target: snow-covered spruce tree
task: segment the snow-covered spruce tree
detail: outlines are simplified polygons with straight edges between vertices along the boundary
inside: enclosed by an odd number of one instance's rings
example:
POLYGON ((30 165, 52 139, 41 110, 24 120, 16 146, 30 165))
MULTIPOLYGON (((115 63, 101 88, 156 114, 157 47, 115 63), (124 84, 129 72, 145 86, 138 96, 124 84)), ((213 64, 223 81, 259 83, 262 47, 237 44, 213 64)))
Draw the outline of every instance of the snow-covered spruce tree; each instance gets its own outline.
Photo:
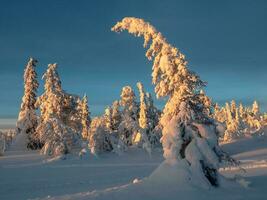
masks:
POLYGON ((217 102, 214 106, 213 118, 218 121, 222 123, 224 123, 226 120, 226 112, 224 107, 220 108, 220 107, 217 102))
POLYGON ((148 118, 147 120, 148 109, 145 97, 145 92, 143 86, 144 85, 140 82, 138 82, 137 85, 138 91, 139 89, 140 102, 139 119, 138 118, 140 128, 145 129, 143 130, 147 130, 148 126, 148 118))
POLYGON ((104 119, 106 128, 111 132, 113 131, 114 125, 113 127, 112 113, 112 109, 109 105, 105 110, 104 117, 103 115, 104 119))
POLYGON ((212 105, 213 107, 211 99, 205 94, 204 90, 201 89, 199 93, 199 97, 202 103, 203 107, 203 113, 204 111, 206 115, 210 117, 211 117, 212 111, 212 105))
POLYGON ((139 126, 140 130, 139 131, 136 135, 134 142, 138 144, 143 146, 145 150, 149 152, 147 153, 151 153, 151 144, 149 140, 151 133, 149 128, 149 124, 148 113, 149 112, 148 107, 146 100, 146 95, 144 90, 143 85, 141 82, 137 82, 137 87, 139 91, 140 100, 139 119, 138 118, 139 126))
POLYGON ((121 120, 121 115, 119 101, 117 101, 117 100, 113 102, 112 106, 108 106, 105 110, 105 114, 101 117, 103 125, 102 124, 102 129, 105 128, 106 135, 105 136, 105 141, 109 141, 109 145, 105 147, 109 147, 104 151, 109 151, 111 150, 116 153, 119 154, 123 153, 127 148, 127 142, 125 142, 125 135, 124 135, 126 131, 125 127, 122 125, 120 128, 121 120))
POLYGON ((244 111, 245 113, 244 107, 242 103, 240 103, 239 106, 238 110, 239 110, 240 117, 243 118, 244 118, 244 113, 245 115, 244 111))
MULTIPOLYGON (((73 132, 77 133, 76 135, 82 136, 81 134, 83 130, 83 124, 82 124, 84 119, 81 117, 83 117, 82 113, 83 111, 83 107, 86 107, 85 102, 78 96, 73 94, 69 94, 64 91, 63 92, 63 97, 64 99, 62 103, 62 120, 64 124, 70 127, 73 131, 73 132)), ((88 111, 89 112, 89 116, 87 116, 90 123, 90 112, 88 111)))
POLYGON ((252 109, 248 108, 246 110, 246 116, 245 120, 248 126, 247 130, 246 128, 246 133, 248 134, 252 134, 257 132, 258 131, 262 128, 263 122, 262 120, 263 118, 260 113, 260 109, 258 104, 257 101, 254 101, 251 108, 252 109))
POLYGON ((146 92, 146 101, 148 109, 148 114, 150 121, 149 119, 149 123, 152 128, 152 129, 156 126, 157 126, 161 112, 160 111, 154 104, 151 94, 148 92, 146 92))
POLYGON ((112 119, 112 123, 111 130, 114 131, 118 131, 119 126, 121 122, 121 118, 120 105, 118 100, 117 100, 113 102, 112 107, 112 113, 111 117, 112 119))
POLYGON ((61 83, 57 70, 57 64, 49 64, 46 73, 42 76, 45 81, 45 86, 44 93, 37 99, 36 106, 40 108, 40 118, 38 126, 36 130, 38 133, 40 140, 44 145, 42 149, 41 153, 48 155, 57 156, 68 153, 76 142, 78 142, 80 137, 77 132, 77 127, 80 127, 81 125, 76 123, 72 124, 76 119, 75 115, 77 115, 76 110, 78 106, 76 102, 78 101, 76 97, 69 95, 62 90, 61 83))
MULTIPOLYGON (((229 142, 240 137, 241 137, 241 132, 239 128, 240 123, 239 119, 239 115, 236 109, 234 114, 233 112, 232 114, 232 110, 234 110, 232 106, 230 107, 229 103, 226 103, 225 109, 226 113, 226 122, 225 120, 226 126, 226 130, 224 134, 224 138, 223 141, 225 142, 229 142)), ((233 105, 232 102, 231 105, 233 105)))
POLYGON ((39 85, 37 79, 37 74, 35 70, 36 64, 37 64, 37 60, 36 60, 31 57, 25 69, 24 76, 24 95, 22 99, 21 107, 18 118, 17 124, 16 126, 17 134, 27 134, 28 141, 27 142, 27 148, 34 149, 40 148, 41 144, 39 140, 37 139, 36 134, 36 129, 38 121, 38 118, 37 118, 35 105, 37 97, 37 90, 39 85))
POLYGON ((44 121, 53 116, 61 117, 62 113, 64 95, 61 86, 61 82, 59 78, 58 74, 56 70, 57 66, 57 64, 49 64, 47 70, 43 76, 42 79, 46 80, 45 81, 44 89, 44 93, 37 99, 36 106, 40 108, 41 120, 42 121, 44 121))
POLYGON ((176 48, 167 43, 166 39, 151 25, 142 19, 131 17, 125 17, 122 21, 117 23, 112 29, 112 31, 120 32, 126 29, 130 33, 136 36, 144 36, 144 47, 148 46, 150 41, 152 41, 146 53, 146 57, 150 60, 154 59, 152 71, 152 81, 155 86, 155 90, 157 97, 169 97, 162 114, 160 121, 163 128, 163 135, 161 139, 164 151, 164 156, 167 163, 172 164, 183 163, 194 177, 198 177, 197 179, 208 185, 216 186, 220 185, 219 176, 217 171, 220 161, 229 157, 220 149, 218 142, 218 134, 214 120, 207 116, 203 102, 200 96, 200 90, 205 84, 196 74, 187 68, 187 62, 184 55, 176 48))
POLYGON ((235 117, 236 111, 237 109, 235 100, 232 100, 230 104, 230 106, 231 112, 233 117, 235 117))
POLYGON ((139 118, 138 120, 140 129, 139 133, 137 133, 134 139, 136 144, 142 144, 144 148, 148 150, 150 149, 159 146, 161 134, 161 132, 156 129, 157 124, 158 126, 159 116, 159 111, 154 105, 153 100, 150 93, 144 91, 144 88, 141 82, 137 82, 137 87, 139 91, 140 101, 139 118))
POLYGON ((80 108, 81 106, 81 116, 82 132, 82 136, 83 140, 87 140, 88 138, 88 134, 91 120, 90 118, 90 114, 88 106, 88 100, 86 95, 85 95, 82 100, 81 103, 80 108))
POLYGON ((133 90, 130 86, 126 86, 122 88, 120 104, 123 107, 122 116, 121 122, 119 126, 119 136, 121 140, 126 144, 124 145, 132 145, 133 136, 138 130, 139 129, 138 124, 138 107, 136 102, 136 98, 135 94, 133 90))
POLYGON ((89 131, 89 142, 88 146, 92 154, 97 155, 102 154, 100 153, 108 152, 113 150, 112 144, 110 140, 109 133, 105 125, 105 119, 102 117, 96 117, 92 119, 91 125, 89 131))
POLYGON ((132 119, 137 120, 138 116, 137 118, 138 107, 136 102, 136 98, 135 94, 133 90, 130 86, 125 86, 124 88, 123 86, 121 93, 120 98, 121 96, 120 104, 123 108, 123 112, 128 114, 132 119))
POLYGON ((104 117, 103 115, 105 121, 106 127, 110 132, 117 132, 120 124, 121 122, 121 113, 119 109, 120 108, 119 101, 117 101, 117 100, 113 102, 112 106, 108 106, 105 110, 105 112, 104 117))
POLYGON ((148 138, 151 144, 152 148, 159 147, 161 146, 160 139, 162 135, 162 129, 160 123, 159 125, 159 120, 161 113, 161 111, 157 108, 155 107, 151 94, 147 92, 146 95, 146 101, 148 109, 148 126, 149 132, 152 134, 149 134, 149 138, 148 138))
POLYGON ((258 116, 259 112, 260 114, 259 106, 257 102, 258 101, 254 101, 252 105, 252 114, 253 112, 254 116, 258 116))

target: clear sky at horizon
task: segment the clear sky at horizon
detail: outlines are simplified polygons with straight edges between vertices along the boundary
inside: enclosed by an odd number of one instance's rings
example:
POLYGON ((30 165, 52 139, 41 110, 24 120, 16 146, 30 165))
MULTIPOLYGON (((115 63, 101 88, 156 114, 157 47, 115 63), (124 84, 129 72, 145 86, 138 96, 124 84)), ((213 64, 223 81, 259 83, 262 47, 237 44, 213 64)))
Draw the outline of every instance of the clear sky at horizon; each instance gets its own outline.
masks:
MULTIPOLYGON (((190 0, 152 0, 92 0, 88 1, 82 0, 75 1, 51 0, 42 1, 38 0, 0 0, 0 118, 16 117, 20 104, 23 91, 23 71, 29 57, 33 56, 40 61, 37 68, 40 84, 39 94, 42 92, 43 83, 40 78, 45 71, 48 63, 57 62, 64 89, 68 92, 80 95, 87 94, 89 98, 89 105, 93 115, 98 115, 114 100, 119 98, 121 88, 126 85, 132 85, 137 92, 135 85, 139 81, 143 82, 146 90, 153 93, 153 87, 151 83, 151 71, 152 63, 146 60, 143 47, 143 40, 124 33, 118 34, 110 31, 111 27, 118 21, 127 16, 133 16, 143 18, 157 28, 168 40, 172 44, 180 49, 186 56, 190 67, 209 83, 206 89, 207 93, 213 100, 221 103, 233 99, 246 103, 250 103, 255 99, 259 100, 263 109, 267 110, 267 26, 267 1, 261 0, 227 0, 223 1, 213 0, 194 1, 190 0)), ((162 104, 161 100, 156 104, 162 104)))

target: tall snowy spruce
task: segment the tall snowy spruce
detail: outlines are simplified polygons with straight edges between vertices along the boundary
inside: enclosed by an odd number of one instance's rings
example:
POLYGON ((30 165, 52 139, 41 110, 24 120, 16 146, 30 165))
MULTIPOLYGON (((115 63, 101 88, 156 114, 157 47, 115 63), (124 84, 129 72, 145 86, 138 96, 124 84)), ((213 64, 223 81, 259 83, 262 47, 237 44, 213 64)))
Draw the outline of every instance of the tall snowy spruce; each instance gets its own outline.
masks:
POLYGON ((148 129, 149 135, 148 133, 148 138, 151 144, 152 149, 153 148, 157 147, 161 147, 160 139, 162 135, 161 126, 161 124, 159 124, 159 120, 161 113, 161 112, 154 104, 151 94, 148 92, 146 92, 146 98, 145 98, 148 110, 147 116, 148 120, 148 129))
POLYGON ((57 70, 57 64, 49 64, 46 72, 43 76, 45 83, 44 93, 39 97, 35 105, 40 108, 40 118, 37 129, 38 135, 41 141, 44 145, 42 149, 41 153, 48 155, 57 156, 68 153, 76 142, 78 142, 81 136, 76 132, 81 132, 81 120, 77 117, 78 113, 78 103, 80 100, 79 98, 73 95, 69 95, 62 90, 61 83, 57 70))
POLYGON ((218 142, 218 131, 216 127, 216 123, 208 116, 206 107, 203 103, 203 95, 200 91, 205 85, 198 75, 191 71, 187 67, 187 62, 184 55, 176 48, 167 43, 166 39, 151 25, 142 19, 131 17, 125 17, 122 21, 117 23, 112 29, 112 31, 120 32, 126 29, 130 33, 136 36, 144 36, 144 48, 150 44, 145 56, 150 60, 154 59, 152 71, 152 81, 155 86, 155 91, 158 98, 163 97, 169 97, 162 114, 160 122, 163 128, 161 141, 163 146, 164 152, 165 162, 174 165, 178 163, 183 164, 190 173, 193 179, 197 179, 208 186, 219 186, 220 183, 219 178, 218 169, 220 161, 229 157, 220 149, 218 142))
MULTIPOLYGON (((158 131, 156 129, 157 124, 158 126, 159 111, 154 105, 152 98, 150 93, 146 92, 145 91, 142 83, 138 81, 137 86, 137 87, 139 91, 140 100, 139 119, 138 119, 140 130, 140 135, 136 135, 140 137, 139 142, 143 143, 143 147, 148 150, 148 149, 153 148, 159 146, 160 142, 160 135, 158 131)), ((138 137, 136 137, 136 141, 138 141, 138 137)))
POLYGON ((88 106, 88 99, 86 95, 85 95, 82 100, 81 103, 80 107, 81 111, 81 115, 82 131, 82 136, 83 140, 87 140, 88 138, 89 129, 91 121, 90 114, 88 106))
POLYGON ((105 112, 103 116, 105 125, 107 129, 110 133, 114 132, 118 132, 119 126, 121 122, 121 118, 120 105, 118 100, 115 100, 112 104, 112 106, 108 106, 105 110, 105 112))
POLYGON ((257 102, 258 101, 254 101, 252 105, 252 114, 253 112, 254 116, 257 116, 260 112, 259 106, 257 102))
POLYGON ((140 101, 139 118, 138 120, 140 129, 139 133, 141 136, 140 142, 142 142, 144 148, 150 153, 151 151, 151 144, 149 140, 150 135, 151 133, 149 127, 148 110, 148 106, 146 100, 146 95, 144 90, 143 85, 141 82, 137 82, 137 87, 139 91, 140 101))
POLYGON ((37 118, 35 105, 37 97, 37 90, 39 85, 37 79, 37 74, 35 70, 36 64, 37 64, 37 60, 30 58, 24 72, 24 95, 22 99, 21 109, 20 110, 16 127, 18 135, 19 134, 27 134, 27 144, 27 148, 34 149, 40 148, 41 145, 39 141, 36 137, 36 129, 38 121, 38 118, 37 118))
POLYGON ((133 90, 130 86, 126 86, 122 88, 121 95, 120 105, 121 105, 123 109, 121 122, 119 126, 119 130, 120 138, 126 145, 132 145, 133 136, 138 130, 138 108, 135 94, 133 90))
POLYGON ((225 114, 226 122, 225 120, 226 128, 224 135, 223 141, 228 142, 229 142, 239 137, 240 137, 241 133, 239 129, 240 122, 239 119, 239 113, 237 112, 236 105, 234 101, 233 100, 229 106, 229 103, 226 103, 225 110, 225 114))
POLYGON ((120 109, 119 101, 117 100, 113 102, 111 110, 112 110, 111 117, 111 127, 110 127, 112 131, 118 131, 119 126, 121 122, 121 113, 119 109, 120 109))

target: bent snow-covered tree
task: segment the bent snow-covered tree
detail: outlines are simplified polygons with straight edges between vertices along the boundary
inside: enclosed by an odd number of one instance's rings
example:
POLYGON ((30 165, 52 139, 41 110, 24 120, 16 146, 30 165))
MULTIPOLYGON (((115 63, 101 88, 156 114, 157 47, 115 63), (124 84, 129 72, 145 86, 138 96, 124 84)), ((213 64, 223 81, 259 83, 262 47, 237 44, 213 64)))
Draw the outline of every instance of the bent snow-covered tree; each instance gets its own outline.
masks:
POLYGON ((191 172, 192 176, 197 177, 208 185, 219 186, 219 176, 217 172, 220 161, 228 157, 220 148, 218 144, 218 131, 216 128, 216 124, 207 114, 207 109, 203 102, 203 94, 201 90, 205 85, 198 75, 188 69, 185 57, 179 50, 168 43, 161 33, 157 31, 154 27, 142 19, 131 17, 125 17, 122 21, 117 23, 112 29, 112 31, 120 32, 126 30, 130 33, 136 36, 144 36, 144 47, 150 45, 146 53, 147 58, 154 61, 152 71, 152 81, 155 86, 155 91, 158 98, 163 97, 169 97, 162 114, 160 122, 163 128, 161 141, 163 146, 165 159, 167 163, 172 164, 183 162, 191 172))
POLYGON ((37 79, 37 74, 35 70, 36 64, 37 64, 37 60, 30 58, 30 59, 26 67, 24 74, 24 95, 22 99, 21 109, 19 113, 16 130, 18 134, 27 134, 28 141, 27 142, 27 147, 32 149, 36 149, 40 147, 40 142, 36 139, 35 134, 36 136, 37 118, 35 105, 37 97, 37 90, 39 85, 37 79))

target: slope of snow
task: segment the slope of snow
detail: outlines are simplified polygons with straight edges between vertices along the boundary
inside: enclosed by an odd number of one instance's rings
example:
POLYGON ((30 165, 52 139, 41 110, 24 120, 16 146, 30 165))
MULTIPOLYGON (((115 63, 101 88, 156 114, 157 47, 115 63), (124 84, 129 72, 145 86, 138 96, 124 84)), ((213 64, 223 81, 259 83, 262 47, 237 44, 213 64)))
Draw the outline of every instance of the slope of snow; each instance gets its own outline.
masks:
POLYGON ((132 149, 120 156, 110 153, 97 158, 87 153, 81 160, 78 155, 70 155, 64 160, 52 160, 33 151, 8 151, 5 156, 0 158, 0 199, 61 199, 65 200, 106 199, 110 200, 114 199, 119 200, 143 199, 147 200, 176 199, 186 199, 190 200, 195 199, 201 200, 226 199, 251 199, 264 200, 267 193, 267 144, 264 137, 260 139, 254 138, 234 142, 232 143, 223 145, 223 148, 231 153, 237 159, 241 159, 241 168, 231 167, 220 168, 220 172, 224 175, 232 179, 232 181, 226 181, 222 179, 224 187, 218 189, 204 188, 199 184, 187 179, 187 172, 181 163, 176 163, 170 164, 163 162, 162 152, 154 152, 151 157, 141 149, 132 149))
MULTIPOLYGON (((171 164, 164 162, 147 178, 125 185, 114 187, 99 191, 95 191, 51 198, 51 196, 45 199, 58 199, 62 200, 71 199, 79 200, 94 199, 100 200, 111 199, 152 199, 156 200, 167 199, 169 200, 174 199, 196 199, 200 200, 217 199, 265 199, 265 194, 264 190, 267 189, 267 186, 263 183, 267 181, 267 155, 267 145, 263 146, 257 139, 248 139, 245 141, 237 141, 242 143, 242 149, 246 153, 234 155, 235 159, 243 159, 239 168, 228 167, 220 170, 223 175, 230 179, 221 178, 222 188, 203 188, 201 184, 189 179, 189 173, 183 165, 183 163, 177 163, 171 164), (254 159, 248 160, 246 158, 251 156, 252 154, 254 159), (253 146, 258 150, 251 151, 251 146, 253 146), (246 179, 242 178, 241 175, 246 177, 246 179), (265 158, 266 160, 257 160, 260 159, 265 158), (259 173, 262 177, 258 177, 259 173)), ((231 143, 233 144, 223 147, 236 153, 239 144, 231 143)))
POLYGON ((149 175, 162 161, 162 152, 154 152, 151 157, 144 151, 140 149, 130 150, 128 152, 120 156, 110 153, 97 158, 89 154, 80 159, 77 151, 77 155, 70 155, 64 160, 57 160, 51 161, 51 159, 43 155, 39 155, 39 152, 33 151, 7 151, 4 157, 0 157, 0 175, 1 179, 0 184, 0 199, 6 200, 17 199, 22 200, 27 199, 42 198, 50 195, 54 196, 59 195, 76 193, 78 192, 98 190, 124 184, 131 182, 135 179, 141 179, 149 175))
POLYGON ((202 188, 202 186, 195 183, 192 184, 190 179, 186 179, 190 176, 188 176, 184 166, 180 164, 170 165, 164 162, 152 173, 152 175, 140 181, 135 181, 132 183, 120 186, 113 187, 106 189, 98 191, 94 191, 82 193, 78 193, 73 195, 68 195, 57 197, 48 197, 44 199, 51 200, 84 200, 91 199, 104 200, 108 199, 115 200, 121 200, 125 199, 130 200, 142 199, 149 200, 151 199, 156 200, 162 200, 166 199, 170 200, 181 199, 190 199, 188 200, 196 199, 200 200, 217 199, 223 200, 227 197, 231 197, 231 199, 239 199, 242 197, 242 193, 245 188, 238 184, 230 181, 223 181, 227 183, 227 187, 223 187, 219 189, 206 188, 202 188))
POLYGON ((228 152, 233 155, 237 154, 251 151, 261 149, 263 149, 267 147, 267 136, 256 136, 258 137, 245 138, 238 140, 231 142, 233 143, 228 143, 222 144, 223 148, 226 152, 228 152))

